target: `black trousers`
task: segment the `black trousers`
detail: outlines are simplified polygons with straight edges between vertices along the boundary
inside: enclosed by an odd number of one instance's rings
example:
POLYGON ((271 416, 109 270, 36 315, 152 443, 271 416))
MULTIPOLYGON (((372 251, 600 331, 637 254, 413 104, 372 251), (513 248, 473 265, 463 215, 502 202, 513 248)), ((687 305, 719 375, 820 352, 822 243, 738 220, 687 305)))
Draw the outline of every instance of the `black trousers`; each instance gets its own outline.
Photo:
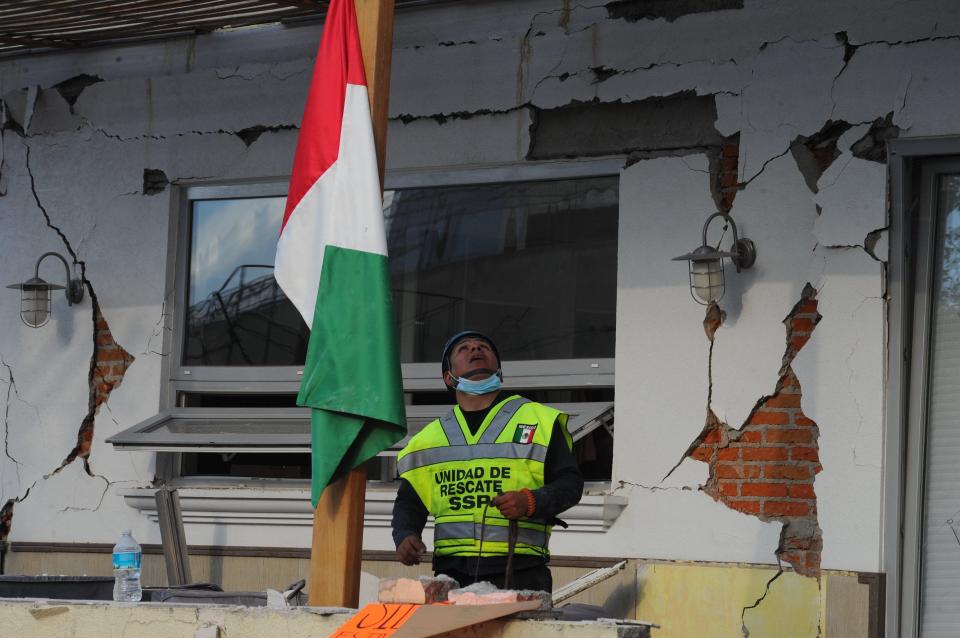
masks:
MULTIPOLYGON (((528 590, 552 592, 552 575, 547 565, 543 564, 523 569, 515 569, 511 583, 510 588, 516 590, 528 590)), ((444 573, 458 581, 462 588, 478 581, 487 581, 500 588, 504 588, 505 582, 505 573, 480 574, 476 579, 473 573, 466 573, 456 570, 445 570, 444 573)))

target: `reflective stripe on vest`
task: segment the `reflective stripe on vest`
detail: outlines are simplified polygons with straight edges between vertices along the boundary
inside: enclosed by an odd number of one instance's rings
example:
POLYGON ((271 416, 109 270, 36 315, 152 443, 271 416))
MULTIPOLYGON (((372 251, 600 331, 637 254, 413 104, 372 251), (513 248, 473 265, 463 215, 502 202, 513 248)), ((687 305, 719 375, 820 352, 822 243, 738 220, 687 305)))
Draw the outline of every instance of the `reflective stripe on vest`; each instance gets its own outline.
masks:
MULTIPOLYGON (((482 444, 487 443, 491 444, 495 442, 510 420, 523 404, 530 403, 530 400, 522 397, 516 397, 505 402, 489 424, 478 442, 482 444)), ((450 446, 462 446, 468 444, 463 430, 455 414, 455 410, 451 410, 439 420, 450 446)))
POLYGON ((430 448, 410 453, 398 460, 397 467, 400 474, 423 467, 439 463, 459 461, 466 462, 473 461, 479 458, 525 459, 545 463, 548 447, 537 444, 507 443, 491 443, 450 447, 442 447, 430 448))
POLYGON ((503 405, 486 429, 478 442, 480 444, 494 444, 506 426, 523 404, 530 403, 530 400, 522 397, 518 397, 509 401, 503 405))
MULTIPOLYGON (((481 529, 481 525, 471 522, 452 522, 450 523, 439 523, 435 525, 434 537, 436 541, 463 539, 465 543, 472 544, 482 536, 484 542, 499 542, 508 543, 509 528, 503 525, 487 524, 481 529)), ((532 529, 525 527, 520 527, 517 542, 546 549, 549 539, 549 535, 545 529, 532 529)))
POLYGON ((441 425, 448 442, 449 446, 465 446, 467 443, 464 433, 457 419, 454 411, 450 410, 447 414, 443 416, 440 420, 441 425))

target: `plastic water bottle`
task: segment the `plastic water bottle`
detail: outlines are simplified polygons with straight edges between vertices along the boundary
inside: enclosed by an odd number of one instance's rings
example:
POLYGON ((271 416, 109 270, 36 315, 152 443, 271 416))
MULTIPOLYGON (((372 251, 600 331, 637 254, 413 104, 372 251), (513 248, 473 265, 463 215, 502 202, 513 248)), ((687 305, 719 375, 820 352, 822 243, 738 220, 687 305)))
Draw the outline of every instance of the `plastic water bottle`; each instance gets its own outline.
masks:
POLYGON ((133 537, 130 530, 124 530, 113 550, 113 565, 115 581, 113 595, 113 600, 121 602, 136 602, 141 600, 142 594, 140 579, 142 554, 141 547, 133 537))

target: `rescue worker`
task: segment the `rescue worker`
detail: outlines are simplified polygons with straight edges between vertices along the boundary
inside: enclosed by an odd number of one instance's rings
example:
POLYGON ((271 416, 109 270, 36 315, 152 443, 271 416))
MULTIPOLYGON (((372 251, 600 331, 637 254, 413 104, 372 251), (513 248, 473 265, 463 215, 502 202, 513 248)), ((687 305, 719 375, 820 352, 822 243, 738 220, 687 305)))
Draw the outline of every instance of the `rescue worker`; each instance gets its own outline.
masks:
POLYGON ((500 355, 492 339, 478 331, 468 330, 451 336, 442 350, 441 369, 444 384, 455 394, 457 405, 444 417, 432 422, 414 436, 398 456, 400 484, 393 511, 393 535, 400 561, 406 565, 418 564, 426 548, 420 536, 430 514, 435 520, 433 572, 448 574, 464 586, 477 581, 489 581, 503 588, 509 562, 512 588, 552 591, 548 544, 552 525, 558 515, 578 503, 583 492, 583 479, 572 451, 572 440, 566 428, 567 414, 501 389, 502 376, 500 355))

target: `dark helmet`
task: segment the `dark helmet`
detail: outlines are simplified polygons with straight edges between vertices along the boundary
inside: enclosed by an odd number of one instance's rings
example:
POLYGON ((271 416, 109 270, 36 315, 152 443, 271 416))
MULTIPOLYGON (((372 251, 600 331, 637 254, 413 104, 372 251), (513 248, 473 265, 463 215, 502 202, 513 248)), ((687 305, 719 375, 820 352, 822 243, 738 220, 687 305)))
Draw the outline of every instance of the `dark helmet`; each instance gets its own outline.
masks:
POLYGON ((443 347, 441 359, 441 373, 442 378, 450 368, 450 354, 454 346, 458 342, 467 337, 474 337, 479 338, 485 341, 490 345, 497 360, 497 364, 498 370, 501 366, 501 359, 497 347, 491 338, 484 333, 474 330, 465 330, 455 334, 448 339, 443 347))

